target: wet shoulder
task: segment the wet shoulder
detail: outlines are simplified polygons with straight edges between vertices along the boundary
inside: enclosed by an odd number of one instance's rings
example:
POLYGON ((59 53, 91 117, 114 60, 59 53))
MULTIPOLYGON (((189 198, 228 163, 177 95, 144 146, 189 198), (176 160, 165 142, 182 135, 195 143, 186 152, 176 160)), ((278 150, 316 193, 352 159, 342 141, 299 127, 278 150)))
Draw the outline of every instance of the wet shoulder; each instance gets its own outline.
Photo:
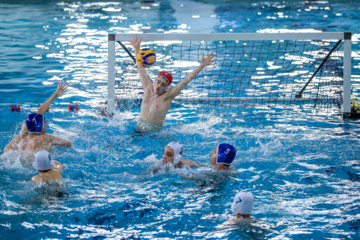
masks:
POLYGON ((34 176, 33 176, 31 180, 31 181, 36 182, 40 182, 41 180, 40 176, 38 175, 34 176))

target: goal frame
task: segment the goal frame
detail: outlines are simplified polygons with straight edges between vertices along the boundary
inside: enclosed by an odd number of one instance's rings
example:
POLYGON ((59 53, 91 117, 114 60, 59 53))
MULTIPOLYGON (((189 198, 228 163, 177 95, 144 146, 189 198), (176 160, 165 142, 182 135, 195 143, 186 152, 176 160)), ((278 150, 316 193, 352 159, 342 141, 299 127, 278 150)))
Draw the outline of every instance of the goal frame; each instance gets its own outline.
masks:
MULTIPOLYGON (((339 40, 343 41, 343 49, 344 53, 343 60, 343 99, 341 109, 344 117, 350 117, 351 113, 351 44, 351 32, 312 32, 310 33, 201 33, 197 34, 193 33, 143 33, 139 33, 136 35, 146 41, 205 41, 245 41, 286 40, 339 40)), ((115 109, 115 64, 116 42, 127 41, 131 39, 134 35, 134 33, 108 33, 108 79, 107 88, 108 86, 107 107, 108 113, 113 113, 115 109)))

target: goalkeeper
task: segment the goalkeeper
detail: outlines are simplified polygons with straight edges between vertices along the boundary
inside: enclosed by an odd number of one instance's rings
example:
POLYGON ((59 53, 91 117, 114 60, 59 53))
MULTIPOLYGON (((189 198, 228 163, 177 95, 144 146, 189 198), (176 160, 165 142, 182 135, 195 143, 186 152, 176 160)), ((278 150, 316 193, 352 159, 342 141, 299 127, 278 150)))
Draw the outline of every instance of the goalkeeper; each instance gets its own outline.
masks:
MULTIPOLYGON (((214 59, 215 54, 211 53, 205 58, 203 53, 200 65, 175 86, 167 91, 168 86, 172 83, 172 75, 164 71, 160 72, 154 83, 149 78, 145 69, 141 64, 137 63, 137 67, 144 92, 141 107, 140 119, 136 127, 136 132, 151 132, 160 130, 164 122, 168 111, 174 98, 196 77, 205 66, 212 65, 218 59, 214 59)), ((138 39, 136 34, 135 37, 129 42, 135 50, 137 56, 139 52, 142 39, 138 39)))

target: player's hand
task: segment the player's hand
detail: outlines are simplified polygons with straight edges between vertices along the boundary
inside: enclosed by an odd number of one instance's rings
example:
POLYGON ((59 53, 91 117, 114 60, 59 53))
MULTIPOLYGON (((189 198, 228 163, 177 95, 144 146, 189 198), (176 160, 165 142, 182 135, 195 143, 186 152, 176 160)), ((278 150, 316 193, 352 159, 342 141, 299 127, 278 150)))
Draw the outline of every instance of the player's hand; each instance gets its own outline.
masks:
POLYGON ((215 65, 212 63, 218 60, 216 59, 212 59, 217 55, 212 53, 214 52, 211 52, 205 59, 204 54, 203 52, 202 57, 201 64, 202 66, 215 65))
POLYGON ((130 42, 130 40, 129 39, 128 44, 129 44, 133 46, 135 50, 140 50, 141 42, 142 42, 142 38, 138 39, 137 35, 135 33, 135 38, 132 37, 130 42))
POLYGON ((58 82, 58 86, 56 92, 55 90, 56 97, 60 97, 64 95, 64 91, 68 88, 67 82, 62 83, 64 82, 62 80, 58 82))

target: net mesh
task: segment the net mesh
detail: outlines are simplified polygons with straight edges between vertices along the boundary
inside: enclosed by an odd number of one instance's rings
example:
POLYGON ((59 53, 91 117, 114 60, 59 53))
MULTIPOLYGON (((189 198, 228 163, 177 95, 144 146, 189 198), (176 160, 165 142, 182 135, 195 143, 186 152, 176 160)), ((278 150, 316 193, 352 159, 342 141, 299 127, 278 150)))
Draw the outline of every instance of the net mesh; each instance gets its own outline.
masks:
MULTIPOLYGON (((217 61, 214 66, 207 66, 197 76, 181 93, 175 100, 179 102, 198 102, 202 104, 207 104, 223 106, 230 106, 263 104, 268 105, 291 104, 298 104, 305 103, 314 106, 336 106, 341 102, 343 79, 343 43, 335 40, 317 41, 290 40, 270 41, 152 41, 142 41, 142 47, 150 47, 155 51, 157 58, 156 66, 146 69, 151 80, 155 79, 159 71, 166 70, 174 76, 173 85, 177 84, 195 69, 201 63, 202 53, 206 56, 212 52, 216 54, 217 61), (299 99, 296 97, 308 82, 299 99)), ((141 98, 143 91, 135 63, 123 47, 117 44, 116 59, 116 97, 120 99, 137 100, 141 98)), ((129 51, 135 54, 133 49, 129 46, 129 51)))

